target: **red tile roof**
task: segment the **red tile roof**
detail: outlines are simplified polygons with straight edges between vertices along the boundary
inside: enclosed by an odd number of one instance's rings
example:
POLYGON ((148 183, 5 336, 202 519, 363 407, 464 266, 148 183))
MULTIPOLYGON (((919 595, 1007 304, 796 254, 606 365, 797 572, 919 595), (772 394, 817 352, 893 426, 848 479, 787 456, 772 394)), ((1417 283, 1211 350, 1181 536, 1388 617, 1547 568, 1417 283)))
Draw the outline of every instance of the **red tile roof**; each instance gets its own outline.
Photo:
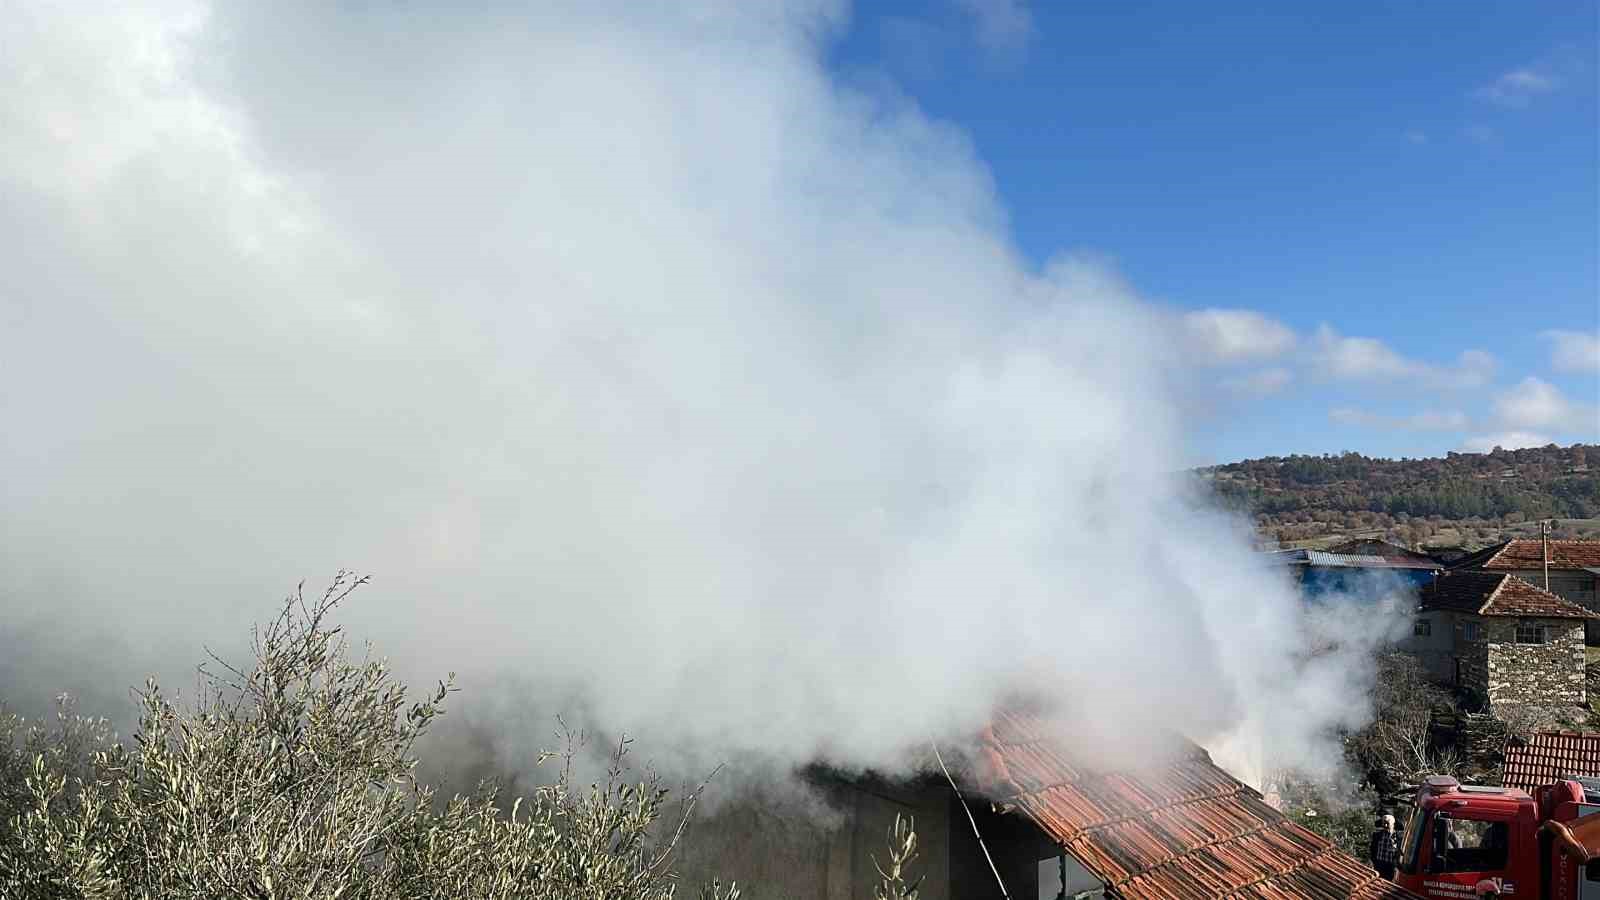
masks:
POLYGON ((1183 900, 1310 898, 1380 900, 1415 897, 1266 804, 1260 794, 1214 765, 1205 750, 1181 738, 1174 738, 1175 753, 1137 773, 1100 771, 1074 763, 1042 719, 1029 714, 1003 713, 984 735, 980 782, 991 797, 1020 808, 1119 897, 1183 900))
MULTIPOLYGON (((1458 565, 1469 565, 1488 570, 1505 571, 1542 569, 1543 563, 1542 541, 1538 539, 1514 539, 1481 552, 1459 562, 1458 565)), ((1549 540, 1550 568, 1555 569, 1577 569, 1600 568, 1600 541, 1588 540, 1549 540)))
POLYGON ((1423 611, 1436 609, 1451 610, 1489 616, 1563 618, 1600 618, 1596 613, 1510 574, 1462 570, 1441 574, 1421 589, 1420 607, 1423 611))
POLYGON ((1600 777, 1600 733, 1588 732, 1560 731, 1556 732, 1538 732, 1509 738, 1505 746, 1502 783, 1506 786, 1528 791, 1566 776, 1600 777))

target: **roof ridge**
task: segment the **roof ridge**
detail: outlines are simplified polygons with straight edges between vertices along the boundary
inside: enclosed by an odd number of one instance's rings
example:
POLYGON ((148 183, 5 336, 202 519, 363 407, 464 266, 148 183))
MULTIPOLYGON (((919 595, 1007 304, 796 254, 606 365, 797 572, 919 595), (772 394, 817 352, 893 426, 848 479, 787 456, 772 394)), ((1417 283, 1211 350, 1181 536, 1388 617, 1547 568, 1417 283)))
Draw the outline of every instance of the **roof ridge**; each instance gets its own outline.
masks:
MULTIPOLYGON (((1565 539, 1551 538, 1547 541, 1553 544, 1564 543, 1600 544, 1600 540, 1580 538, 1571 538, 1565 539)), ((1520 538, 1515 540, 1534 542, 1542 540, 1537 538, 1520 538)))
POLYGON ((1497 558, 1514 544, 1517 538, 1508 538, 1497 545, 1479 552, 1493 551, 1484 556, 1479 565, 1486 567, 1493 563, 1497 558))
POLYGON ((1487 615, 1486 611, 1495 601, 1510 579, 1515 578, 1515 576, 1505 573, 1501 573, 1493 576, 1500 579, 1499 582, 1486 598, 1483 604, 1481 604, 1477 612, 1478 615, 1487 615))

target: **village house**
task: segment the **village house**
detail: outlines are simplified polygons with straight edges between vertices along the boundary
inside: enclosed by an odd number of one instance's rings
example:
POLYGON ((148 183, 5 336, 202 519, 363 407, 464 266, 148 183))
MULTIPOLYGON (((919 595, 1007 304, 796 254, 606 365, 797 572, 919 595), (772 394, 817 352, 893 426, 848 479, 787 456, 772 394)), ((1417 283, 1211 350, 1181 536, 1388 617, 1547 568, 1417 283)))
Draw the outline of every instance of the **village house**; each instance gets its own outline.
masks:
POLYGON ((831 799, 833 818, 774 817, 748 805, 727 804, 697 823, 678 868, 689 884, 713 872, 746 884, 778 886, 782 895, 803 900, 864 900, 873 896, 877 863, 885 860, 885 835, 898 815, 915 817, 919 854, 914 866, 922 900, 962 900, 999 897, 997 873, 1012 900, 1158 897, 1199 900, 1228 896, 1291 898, 1407 898, 1413 896, 1266 804, 1262 796, 1215 765, 1205 750, 1174 735, 1168 752, 1130 761, 1121 771, 1098 770, 1079 761, 1044 719, 1029 713, 1002 713, 980 738, 975 756, 956 768, 957 794, 940 774, 898 783, 866 778, 818 777, 814 783, 831 799))
POLYGON ((1542 716, 1568 714, 1586 702, 1584 623, 1597 614, 1511 574, 1477 571, 1455 571, 1440 575, 1422 588, 1411 635, 1401 647, 1417 656, 1433 679, 1464 689, 1480 701, 1488 712, 1503 717, 1517 709, 1542 716))
MULTIPOLYGON (((1600 598, 1597 594, 1597 578, 1600 574, 1600 541, 1581 540, 1514 539, 1485 549, 1452 563, 1452 569, 1468 569, 1512 574, 1530 583, 1543 587, 1574 603, 1600 613, 1600 598), (1548 561, 1548 585, 1544 580, 1548 561)), ((1600 643, 1600 620, 1587 626, 1587 639, 1590 644, 1600 643)))

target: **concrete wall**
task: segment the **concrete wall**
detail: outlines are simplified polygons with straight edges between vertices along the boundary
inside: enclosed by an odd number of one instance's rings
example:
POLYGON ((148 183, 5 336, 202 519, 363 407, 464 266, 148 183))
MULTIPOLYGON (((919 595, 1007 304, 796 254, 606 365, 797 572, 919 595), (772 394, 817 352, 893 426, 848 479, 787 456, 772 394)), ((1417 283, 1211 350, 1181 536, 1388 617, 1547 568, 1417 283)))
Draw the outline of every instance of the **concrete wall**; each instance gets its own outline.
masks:
POLYGON ((1453 683, 1455 676, 1455 659, 1459 654, 1457 643, 1460 626, 1458 614, 1450 611, 1434 610, 1413 615, 1413 621, 1427 621, 1430 627, 1430 634, 1426 636, 1407 635, 1400 640, 1400 648, 1416 656, 1429 677, 1441 683, 1453 683))
MULTIPOLYGON (((887 835, 897 813, 915 819, 919 853, 912 865, 913 877, 921 877, 920 896, 924 900, 986 900, 998 895, 993 875, 972 833, 971 825, 949 789, 925 784, 908 787, 832 783, 817 788, 829 807, 807 810, 794 803, 777 804, 754 799, 729 802, 696 817, 676 859, 684 896, 691 897, 714 876, 724 882, 737 881, 749 896, 809 900, 870 900, 879 879, 873 859, 886 860, 887 835)), ((1013 899, 1028 900, 1038 896, 1040 861, 1054 856, 1060 851, 1031 821, 1018 814, 998 814, 983 801, 971 801, 974 817, 1013 899)), ((1086 873, 1074 863, 1068 873, 1076 891, 1084 888, 1086 873)))
POLYGON ((1487 644, 1487 664, 1486 693, 1491 711, 1499 714, 1514 706, 1554 707, 1581 704, 1586 701, 1584 628, 1581 621, 1566 619, 1518 619, 1502 617, 1485 618, 1484 630, 1487 644), (1519 621, 1547 626, 1550 640, 1543 644, 1519 644, 1515 642, 1515 630, 1519 621))

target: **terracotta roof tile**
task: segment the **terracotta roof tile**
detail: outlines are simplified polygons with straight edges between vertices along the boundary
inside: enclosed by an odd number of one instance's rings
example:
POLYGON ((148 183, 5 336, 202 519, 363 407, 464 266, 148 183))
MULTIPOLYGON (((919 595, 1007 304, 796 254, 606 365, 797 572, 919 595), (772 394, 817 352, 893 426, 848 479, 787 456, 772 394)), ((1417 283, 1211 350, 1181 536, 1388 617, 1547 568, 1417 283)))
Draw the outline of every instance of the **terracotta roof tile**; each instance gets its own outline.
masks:
POLYGON ((1415 897, 1266 804, 1258 793, 1218 768, 1202 748, 1173 735, 1170 753, 1138 773, 1104 771, 1076 763, 1039 717, 1010 711, 999 715, 984 736, 980 778, 989 796, 1018 807, 1119 896, 1171 900, 1346 898, 1377 900, 1415 897))
POLYGON ((1505 745, 1502 783, 1506 786, 1530 791, 1535 787, 1548 784, 1564 776, 1600 777, 1600 733, 1590 732, 1558 731, 1554 732, 1537 732, 1509 739, 1505 745))
POLYGON ((1504 573, 1461 570, 1441 574, 1421 589, 1421 610, 1444 609, 1490 616, 1568 618, 1600 618, 1600 615, 1512 575, 1504 573))
POLYGON ((1534 616, 1564 618, 1600 618, 1600 615, 1515 576, 1507 576, 1507 581, 1497 594, 1485 615, 1534 616))
MULTIPOLYGON (((1514 570, 1537 570, 1543 567, 1542 541, 1538 539, 1515 539, 1470 558, 1473 564, 1482 569, 1503 571, 1514 570)), ((1600 541, 1588 540, 1549 540, 1551 569, 1577 569, 1600 568, 1600 541)))

